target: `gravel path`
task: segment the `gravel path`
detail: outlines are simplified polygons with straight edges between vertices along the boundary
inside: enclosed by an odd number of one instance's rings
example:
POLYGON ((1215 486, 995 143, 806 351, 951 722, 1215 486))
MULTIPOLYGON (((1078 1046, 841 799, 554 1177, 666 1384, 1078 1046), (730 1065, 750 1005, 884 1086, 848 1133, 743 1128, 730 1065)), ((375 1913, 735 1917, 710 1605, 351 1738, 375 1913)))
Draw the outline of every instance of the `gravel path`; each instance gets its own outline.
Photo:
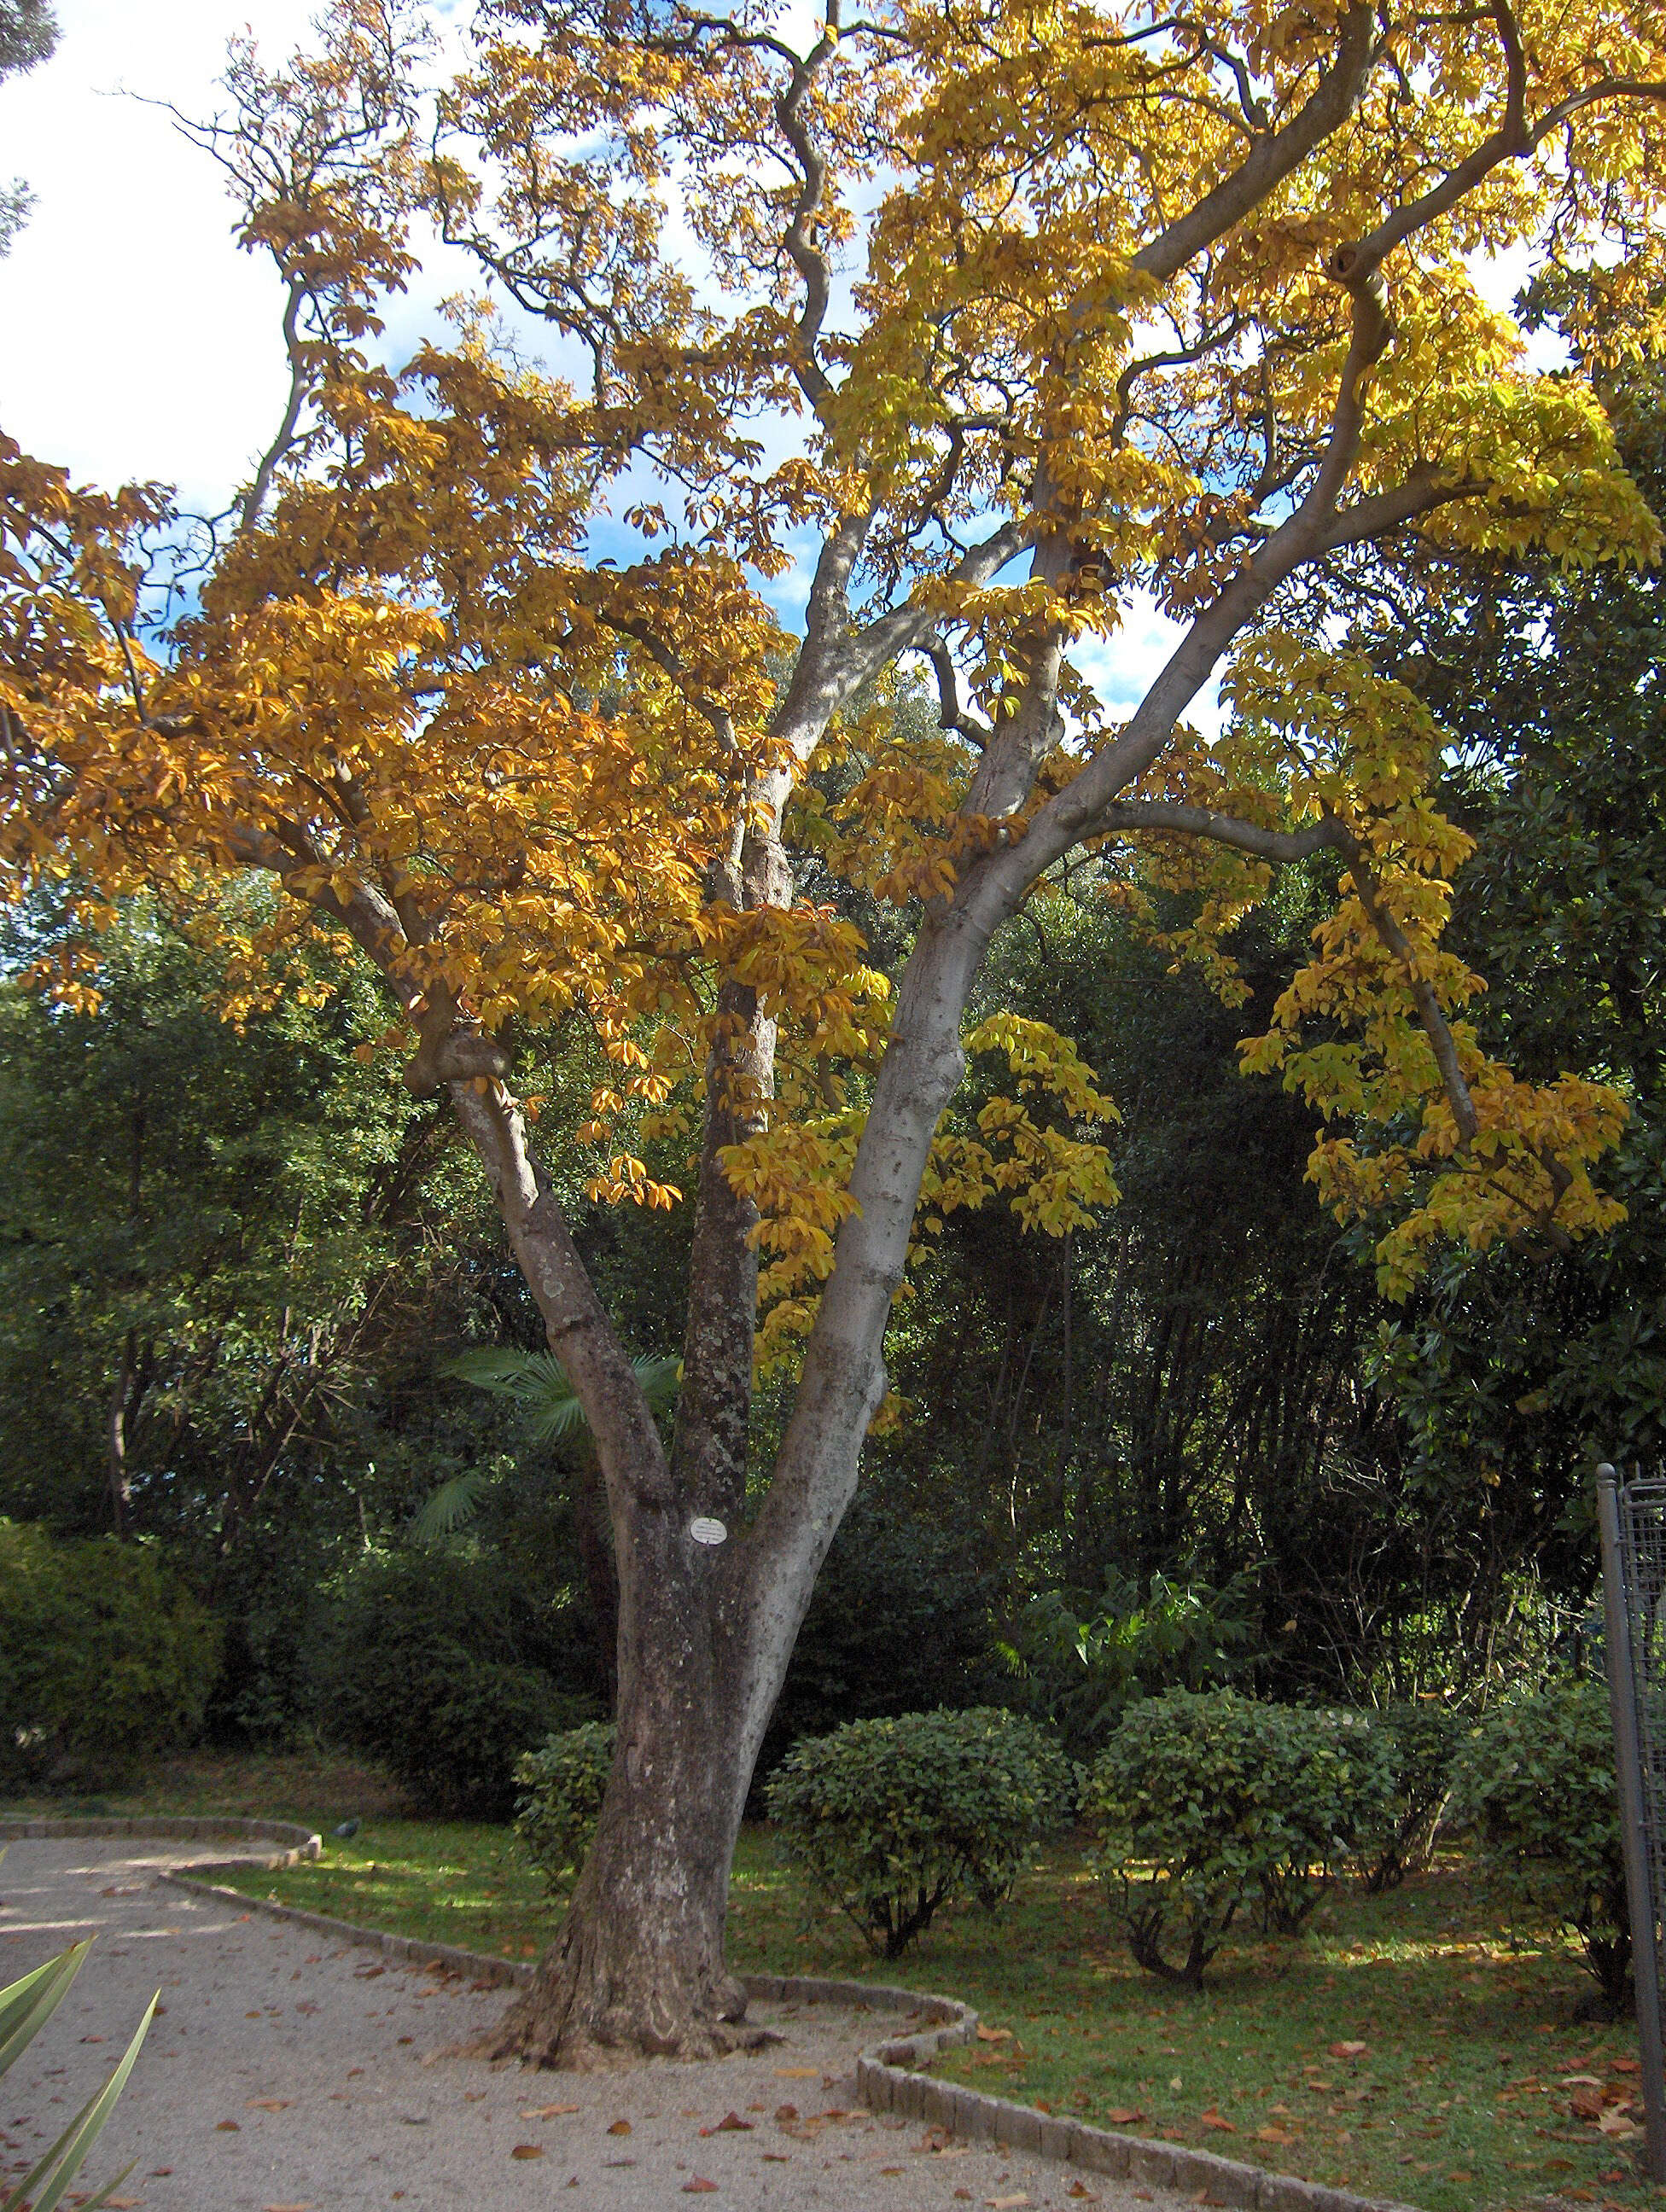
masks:
POLYGON ((131 2159, 137 2166, 115 2202, 155 2212, 353 2212, 403 2203, 410 2212, 539 2212, 571 2206, 608 2212, 674 2212, 685 2193, 725 2212, 958 2212, 963 2204, 1067 2212, 1094 2202, 1113 2212, 1193 2202, 982 2145, 965 2146, 856 2104, 854 2057, 884 2030, 873 2017, 815 2007, 753 2007, 787 2039, 762 2053, 703 2065, 660 2061, 602 2075, 537 2073, 440 2055, 479 2033, 506 2004, 505 1990, 382 1961, 378 1954, 154 1882, 155 1873, 186 1856, 179 1843, 133 1839, 13 1842, 0 1868, 0 1985, 90 1931, 100 1938, 66 2001, 0 2088, 0 2176, 25 2170, 112 2065, 151 1993, 161 1987, 163 2008, 86 2175, 94 2183, 131 2159))

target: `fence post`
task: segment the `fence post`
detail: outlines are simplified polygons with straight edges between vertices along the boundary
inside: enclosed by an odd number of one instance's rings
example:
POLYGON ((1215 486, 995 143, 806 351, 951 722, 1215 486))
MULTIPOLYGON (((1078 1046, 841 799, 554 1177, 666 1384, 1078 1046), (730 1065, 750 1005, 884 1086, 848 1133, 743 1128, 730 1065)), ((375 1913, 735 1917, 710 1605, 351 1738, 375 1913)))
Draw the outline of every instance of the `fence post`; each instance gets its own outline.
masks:
POLYGON ((1633 1547, 1622 1541, 1619 1481, 1615 1468, 1604 1462, 1597 1468, 1599 1521, 1604 1589, 1605 1663, 1613 1723, 1645 2118, 1645 2156, 1650 2178, 1666 2182, 1666 2076, 1663 2066, 1657 1902, 1645 1811, 1632 1617, 1632 1576, 1626 1572, 1633 1547))

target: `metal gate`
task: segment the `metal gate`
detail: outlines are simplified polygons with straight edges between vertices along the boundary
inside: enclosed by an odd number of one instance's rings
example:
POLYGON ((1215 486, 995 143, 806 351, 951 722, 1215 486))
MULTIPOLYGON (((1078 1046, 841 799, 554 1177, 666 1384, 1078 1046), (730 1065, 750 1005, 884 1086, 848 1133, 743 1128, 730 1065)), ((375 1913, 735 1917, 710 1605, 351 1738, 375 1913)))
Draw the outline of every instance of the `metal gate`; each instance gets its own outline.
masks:
POLYGON ((1605 1608, 1605 1663, 1614 1732, 1617 1780, 1626 1869, 1646 2126, 1645 2155, 1651 2179, 1666 2182, 1666 2083, 1663 2080, 1661 2013, 1661 1933, 1666 1902, 1666 1480, 1620 1480, 1614 1466, 1604 1463, 1597 1470, 1605 1608))

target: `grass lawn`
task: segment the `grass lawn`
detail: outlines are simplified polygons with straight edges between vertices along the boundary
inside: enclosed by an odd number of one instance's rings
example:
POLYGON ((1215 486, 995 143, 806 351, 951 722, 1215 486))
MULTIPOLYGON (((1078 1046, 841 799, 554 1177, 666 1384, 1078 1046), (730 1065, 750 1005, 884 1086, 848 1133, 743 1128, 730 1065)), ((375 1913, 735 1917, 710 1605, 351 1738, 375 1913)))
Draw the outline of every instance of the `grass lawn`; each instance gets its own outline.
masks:
MULTIPOLYGON (((885 1978, 968 1998, 1000 2037, 940 2061, 937 2071, 1025 2102, 1443 2212, 1523 2212, 1552 2204, 1638 2207, 1666 2200, 1634 2178, 1631 2142, 1606 2136, 1574 2107, 1636 2087, 1635 2031, 1574 2021, 1589 1979, 1558 1939, 1513 1950, 1455 1858, 1380 1900, 1339 1891, 1302 1938, 1228 1946, 1200 1996, 1157 1983, 1133 1966, 1073 1847, 1047 1855, 1001 1915, 952 1910, 897 1964, 873 1960, 847 1922, 806 1910, 798 1883, 779 1863, 766 1831, 744 1835, 733 1893, 730 1954, 734 1966, 885 1978)), ((503 1827, 402 1819, 375 1806, 398 1802, 360 1768, 301 1761, 196 1760, 141 1793, 107 1800, 109 1809, 262 1812, 328 1826, 357 1811, 364 1825, 349 1844, 330 1842, 320 1864, 241 1878, 239 1887, 376 1926, 519 1958, 535 1955, 559 1917, 503 1827)))

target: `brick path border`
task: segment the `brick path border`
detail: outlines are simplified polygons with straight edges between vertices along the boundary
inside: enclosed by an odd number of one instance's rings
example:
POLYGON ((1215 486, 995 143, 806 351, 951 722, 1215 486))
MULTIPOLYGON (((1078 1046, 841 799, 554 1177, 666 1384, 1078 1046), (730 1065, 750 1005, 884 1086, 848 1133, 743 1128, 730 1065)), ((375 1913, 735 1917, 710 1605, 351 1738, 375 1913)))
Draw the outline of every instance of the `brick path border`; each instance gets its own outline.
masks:
MULTIPOLYGON (((978 2014, 962 2001, 886 1984, 817 1977, 739 1976, 749 1996, 769 2002, 818 2003, 897 2013, 923 2024, 859 2053, 854 2074, 864 2103, 970 2141, 992 2141, 1092 2173, 1189 2194, 1199 2203, 1243 2208, 1243 2212, 1416 2212, 1395 2200, 1370 2199, 1191 2148, 1100 2129, 930 2076, 925 2070, 940 2053, 975 2039, 978 2014)), ((469 1975, 477 1982, 526 1987, 533 1977, 531 1965, 380 1931, 244 1893, 202 1878, 215 1873, 286 1867, 321 1855, 321 1838, 295 1824, 264 1820, 159 1816, 150 1819, 0 1820, 0 1843, 10 1838, 242 1835, 285 1844, 277 1853, 192 1862, 156 1876, 159 1882, 294 1923, 336 1940, 374 1948, 413 1965, 469 1975)))

